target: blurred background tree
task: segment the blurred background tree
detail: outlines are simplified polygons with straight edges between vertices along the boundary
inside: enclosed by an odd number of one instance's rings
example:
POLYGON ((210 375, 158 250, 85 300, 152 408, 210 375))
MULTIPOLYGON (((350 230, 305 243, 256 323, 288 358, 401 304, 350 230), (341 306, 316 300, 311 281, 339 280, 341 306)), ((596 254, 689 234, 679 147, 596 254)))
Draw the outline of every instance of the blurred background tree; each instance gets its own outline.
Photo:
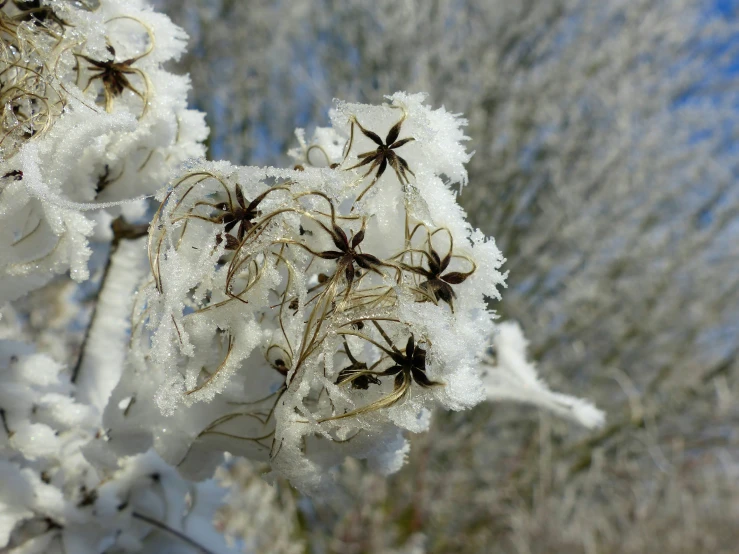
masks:
POLYGON ((736 5, 729 1, 673 0, 379 0, 375 1, 159 0, 155 3, 191 34, 189 53, 180 66, 193 78, 193 105, 209 114, 211 158, 251 164, 284 163, 296 127, 325 124, 332 97, 371 103, 396 90, 428 91, 430 102, 466 115, 474 156, 469 166, 470 184, 460 196, 474 224, 495 237, 508 260, 509 288, 495 308, 503 318, 519 320, 531 341, 530 353, 553 388, 593 399, 610 417, 604 430, 588 434, 531 409, 527 425, 511 426, 525 407, 485 405, 470 413, 437 415, 432 433, 419 438, 406 468, 388 480, 349 465, 341 476, 345 495, 323 505, 300 499, 295 517, 311 552, 521 552, 734 552, 739 536, 734 529, 739 509, 736 406, 739 332, 739 189, 736 185, 739 123, 737 69, 739 30, 736 5))

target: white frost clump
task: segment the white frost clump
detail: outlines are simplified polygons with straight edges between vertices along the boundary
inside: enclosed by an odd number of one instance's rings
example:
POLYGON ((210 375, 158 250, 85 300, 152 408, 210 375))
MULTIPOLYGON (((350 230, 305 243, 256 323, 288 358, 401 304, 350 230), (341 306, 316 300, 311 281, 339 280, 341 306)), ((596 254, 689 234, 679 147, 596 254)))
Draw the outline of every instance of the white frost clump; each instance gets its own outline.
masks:
POLYGON ((551 391, 545 383, 539 378, 534 364, 527 360, 526 352, 527 342, 519 325, 515 322, 505 322, 498 325, 498 331, 493 339, 494 359, 488 360, 484 379, 487 396, 491 401, 510 400, 535 405, 576 421, 587 428, 601 427, 605 420, 605 414, 588 401, 567 395, 551 391))
POLYGON ((3 76, 0 103, 0 238, 0 303, 11 301, 51 280, 52 276, 69 270, 76 281, 88 279, 89 241, 97 221, 107 223, 120 212, 132 219, 144 215, 145 203, 133 201, 158 190, 173 168, 185 159, 205 153, 201 143, 207 133, 202 114, 185 109, 189 80, 162 70, 162 63, 179 56, 185 47, 185 34, 165 16, 153 12, 140 0, 103 0, 93 3, 50 0, 39 9, 23 10, 23 3, 5 2, 0 10, 0 72, 3 76), (90 210, 108 208, 92 216, 90 210))
POLYGON ((318 491, 331 484, 330 470, 347 456, 368 459, 372 466, 388 472, 400 468, 408 448, 401 431, 421 432, 428 428, 430 409, 437 405, 458 411, 486 399, 479 366, 494 328, 486 298, 497 298, 505 277, 498 271, 504 260, 493 241, 470 227, 452 189, 466 181, 463 120, 441 109, 433 110, 423 104, 423 96, 397 93, 383 106, 338 103, 332 113, 333 129, 320 131, 310 144, 300 132, 295 169, 235 167, 223 162, 197 164, 159 195, 162 204, 150 229, 149 254, 153 280, 141 291, 134 313, 132 349, 127 369, 106 411, 106 425, 127 454, 151 446, 186 475, 198 479, 210 476, 225 452, 270 461, 272 469, 306 492, 318 491), (132 398, 136 408, 124 410, 132 398))
POLYGON ((225 544, 211 522, 224 491, 212 481, 196 485, 186 482, 153 451, 127 458, 118 458, 108 449, 109 439, 103 430, 100 411, 75 400, 75 388, 62 366, 43 354, 33 354, 32 348, 20 343, 0 341, 0 512, 0 549, 4 552, 29 552, 92 554, 103 552, 202 552, 194 543, 206 543, 213 552, 227 552, 225 544))

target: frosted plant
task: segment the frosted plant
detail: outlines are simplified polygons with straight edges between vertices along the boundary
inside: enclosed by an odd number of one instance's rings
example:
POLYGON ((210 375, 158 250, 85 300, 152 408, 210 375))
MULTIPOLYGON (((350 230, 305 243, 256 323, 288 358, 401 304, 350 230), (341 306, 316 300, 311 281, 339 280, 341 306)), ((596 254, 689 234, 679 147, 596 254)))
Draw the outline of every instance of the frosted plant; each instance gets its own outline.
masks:
POLYGON ((140 240, 121 243, 113 255, 81 359, 73 373, 44 354, 34 353, 33 347, 14 341, 0 340, 0 375, 3 385, 0 395, 0 472, 4 486, 0 491, 0 548, 15 552, 166 552, 225 552, 229 550, 212 523, 215 511, 223 500, 224 491, 213 481, 197 484, 186 481, 152 450, 130 457, 118 457, 111 446, 117 438, 103 427, 102 414, 111 391, 120 378, 127 342, 126 331, 133 291, 146 270, 144 245, 140 240))
POLYGON ((106 447, 107 438, 101 426, 100 413, 94 406, 76 401, 74 386, 60 364, 20 343, 1 341, 0 346, 0 374, 3 384, 0 395, 0 474, 3 486, 0 490, 0 550, 11 552, 95 553, 100 552, 160 552, 175 545, 178 552, 203 552, 196 539, 224 552, 226 546, 211 524, 214 510, 222 502, 223 491, 213 481, 195 485, 185 481, 153 452, 117 460, 106 447))
POLYGON ((4 219, 0 234, 0 302, 13 300, 49 281, 53 274, 69 270, 76 281, 88 278, 89 241, 97 221, 99 238, 111 238, 105 228, 115 214, 123 212, 130 218, 142 217, 146 204, 132 201, 157 190, 175 165, 192 156, 201 155, 206 131, 201 114, 186 108, 187 78, 164 71, 160 65, 182 53, 185 35, 164 16, 150 11, 143 2, 109 0, 93 4, 56 0, 35 8, 23 2, 3 2, 0 12, 2 95, 2 127, 0 139, 0 214, 4 219), (92 209, 109 208, 90 215, 92 209))
POLYGON ((59 83, 55 80, 48 53, 55 45, 55 31, 48 27, 40 29, 34 25, 26 26, 3 9, 0 13, 0 68, 3 74, 3 79, 0 83, 0 100, 2 107, 0 154, 4 160, 16 153, 21 145, 33 137, 37 138, 50 129, 61 114, 66 104, 65 94, 59 83))
MULTIPOLYGON (((423 105, 423 96, 397 93, 385 107, 338 103, 332 114, 333 132, 318 132, 332 143, 307 146, 296 170, 236 168, 224 163, 201 164, 173 183, 152 225, 149 250, 153 281, 144 291, 135 319, 134 346, 142 346, 114 398, 135 395, 126 388, 148 381, 164 416, 177 416, 158 424, 178 429, 153 439, 165 458, 181 468, 196 467, 199 476, 213 470, 197 458, 197 451, 223 450, 270 459, 274 469, 304 490, 319 490, 325 483, 324 470, 349 455, 367 458, 386 470, 398 469, 406 449, 399 430, 424 431, 428 422, 428 408, 436 404, 459 410, 483 400, 478 365, 482 352, 479 337, 492 334, 492 318, 484 298, 496 298, 504 277, 497 271, 504 260, 493 242, 468 226, 451 187, 465 182, 462 120, 444 110, 432 110, 423 105), (327 167, 311 167, 311 149, 321 151, 327 167)), ((121 411, 109 407, 114 434, 121 411)), ((156 420, 139 409, 140 422, 156 420)))
MULTIPOLYGON (((338 102, 331 114, 333 128, 319 129, 310 144, 300 131, 294 169, 236 167, 224 162, 196 164, 161 194, 162 204, 152 223, 148 245, 152 279, 140 290, 134 311, 132 349, 127 369, 108 406, 106 419, 121 455, 151 446, 189 478, 206 478, 222 460, 221 451, 268 461, 274 470, 305 492, 320 492, 331 484, 326 472, 348 456, 366 459, 382 472, 396 471, 403 463, 408 447, 401 431, 426 431, 432 406, 461 410, 485 399, 481 363, 494 321, 485 299, 497 298, 505 277, 498 271, 504 260, 494 243, 470 227, 455 199, 454 188, 466 184, 463 120, 443 109, 433 110, 423 104, 424 96, 395 93, 383 107, 338 102)), ((520 392, 519 399, 551 405, 548 395, 520 392)))
POLYGON ((484 379, 488 399, 492 401, 509 400, 538 405, 558 414, 572 419, 589 428, 601 427, 604 422, 604 414, 587 401, 567 395, 553 392, 539 379, 534 365, 526 359, 527 342, 519 325, 514 322, 503 322, 498 327, 498 331, 493 340, 493 355, 489 358, 484 379))
POLYGON ((171 168, 190 156, 201 155, 206 130, 200 114, 186 109, 187 78, 170 74, 160 67, 183 51, 185 35, 166 18, 137 1, 68 2, 59 0, 37 3, 17 0, 0 3, 0 218, 0 303, 17 302, 2 307, 2 340, 0 344, 0 482, 0 550, 14 552, 224 552, 228 550, 211 522, 224 493, 213 481, 195 485, 184 480, 153 451, 121 458, 108 446, 112 440, 102 425, 103 410, 121 374, 127 343, 126 329, 133 293, 145 267, 145 244, 131 241, 141 230, 115 215, 139 220, 147 208, 142 199, 165 183, 171 168), (44 324, 38 318, 38 297, 25 306, 15 300, 67 270, 77 282, 88 278, 89 241, 97 224, 96 240, 113 243, 91 327, 77 364, 64 365, 18 341, 35 334, 39 346, 68 358, 66 338, 75 336, 79 305, 75 290, 62 280, 45 290, 51 316, 44 324), (39 333, 28 333, 24 327, 41 329, 39 333))

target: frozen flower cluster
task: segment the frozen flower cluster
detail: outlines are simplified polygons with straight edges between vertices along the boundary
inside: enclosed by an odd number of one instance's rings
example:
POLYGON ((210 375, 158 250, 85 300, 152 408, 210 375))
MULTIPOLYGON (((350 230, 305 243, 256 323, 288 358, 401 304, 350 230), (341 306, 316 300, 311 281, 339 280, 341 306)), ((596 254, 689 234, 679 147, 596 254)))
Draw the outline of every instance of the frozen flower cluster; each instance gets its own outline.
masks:
POLYGON ((202 114, 185 108, 189 79, 163 70, 162 63, 180 56, 185 46, 185 34, 165 16, 151 11, 142 0, 69 1, 57 0, 34 2, 15 0, 1 3, 0 12, 0 215, 0 304, 11 301, 49 281, 53 275, 69 271, 78 282, 88 277, 89 239, 95 234, 106 239, 106 224, 111 218, 122 213, 132 219, 141 218, 147 205, 137 200, 156 191, 166 181, 172 168, 184 160, 205 153, 201 143, 207 133, 202 114))
POLYGON ((107 409, 106 422, 124 455, 152 446, 188 478, 207 478, 222 461, 225 452, 270 462, 273 470, 307 493, 319 492, 331 485, 331 471, 348 456, 363 459, 380 471, 393 472, 403 464, 408 447, 403 433, 426 431, 434 405, 460 411, 487 399, 481 363, 495 329, 488 301, 497 298, 505 277, 499 270, 504 260, 494 242, 470 227, 455 197, 455 188, 466 183, 463 119, 444 110, 426 107, 423 95, 394 94, 384 106, 337 103, 331 114, 333 127, 318 130, 310 142, 300 130, 294 169, 236 167, 224 162, 194 164, 161 195, 162 204, 151 225, 148 250, 152 277, 141 289, 134 311, 132 346, 127 367, 107 409))

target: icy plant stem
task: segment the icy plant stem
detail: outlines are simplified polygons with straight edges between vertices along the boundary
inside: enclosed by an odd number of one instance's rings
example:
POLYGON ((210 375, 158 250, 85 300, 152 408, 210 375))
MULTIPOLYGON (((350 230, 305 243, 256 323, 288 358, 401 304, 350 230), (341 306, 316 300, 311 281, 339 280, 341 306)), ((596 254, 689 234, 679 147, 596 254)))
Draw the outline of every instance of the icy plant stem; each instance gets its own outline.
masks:
POLYGON ((145 247, 140 234, 143 230, 117 221, 113 223, 114 235, 111 252, 105 267, 90 323, 83 343, 79 360, 72 378, 78 384, 79 398, 98 407, 102 411, 112 390, 119 379, 126 353, 125 348, 127 338, 130 312, 133 294, 139 280, 145 274, 145 268, 141 262, 145 247), (103 367, 107 368, 106 372, 100 371, 103 367))

